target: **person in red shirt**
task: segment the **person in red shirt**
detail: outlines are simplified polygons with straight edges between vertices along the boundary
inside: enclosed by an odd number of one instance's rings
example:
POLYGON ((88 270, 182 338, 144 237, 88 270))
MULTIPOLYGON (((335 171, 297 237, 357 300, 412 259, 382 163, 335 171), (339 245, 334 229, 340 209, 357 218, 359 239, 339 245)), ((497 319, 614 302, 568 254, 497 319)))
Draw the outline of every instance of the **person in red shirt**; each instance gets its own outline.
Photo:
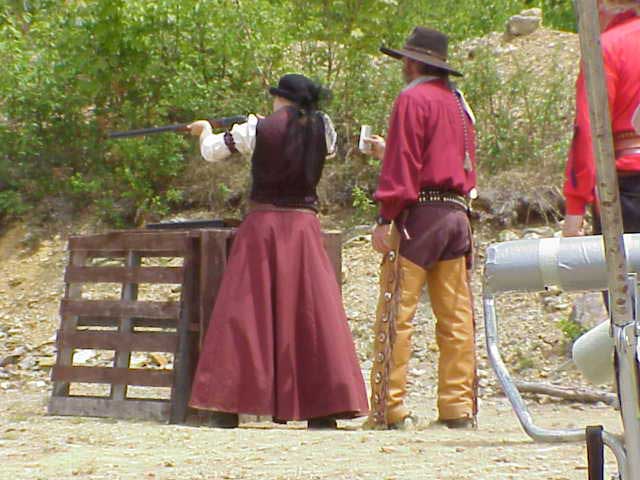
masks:
MULTIPOLYGON (((640 44, 640 0, 599 0, 602 48, 606 75, 617 169, 618 173, 624 232, 640 232, 640 56, 637 51, 640 44)), ((564 190, 566 201, 566 214, 563 230, 563 236, 583 235, 583 220, 587 204, 594 204, 594 233, 601 233, 597 204, 595 160, 592 143, 587 95, 584 74, 580 72, 576 86, 576 116, 573 141, 569 154, 564 190)))
POLYGON ((475 333, 472 299, 468 277, 472 242, 467 200, 476 183, 474 118, 462 95, 449 80, 449 75, 462 75, 447 64, 448 37, 439 31, 416 26, 402 50, 381 48, 382 52, 403 61, 403 72, 407 85, 397 97, 389 123, 387 139, 377 136, 368 139, 374 155, 383 161, 375 198, 380 206, 378 219, 372 235, 373 247, 384 255, 380 277, 380 295, 374 332, 374 363, 371 375, 371 412, 366 425, 375 428, 405 428, 412 417, 405 404, 407 368, 411 353, 412 322, 423 286, 427 285, 432 308, 436 318, 436 337, 440 352, 438 392, 439 421, 451 428, 475 427, 477 410, 476 393, 475 333))

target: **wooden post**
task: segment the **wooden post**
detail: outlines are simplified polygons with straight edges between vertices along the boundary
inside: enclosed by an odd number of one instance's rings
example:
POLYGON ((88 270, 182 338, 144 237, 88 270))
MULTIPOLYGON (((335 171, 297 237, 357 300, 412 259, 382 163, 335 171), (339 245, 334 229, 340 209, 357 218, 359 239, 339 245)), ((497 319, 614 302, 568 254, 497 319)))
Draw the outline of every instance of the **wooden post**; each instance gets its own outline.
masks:
MULTIPOLYGON (((125 348, 121 348, 115 351, 114 364, 114 368, 130 368, 131 352, 125 348)), ((138 296, 138 283, 126 283, 122 285, 121 295, 121 299, 129 301, 137 300, 138 296)), ((127 385, 121 385, 117 384, 111 386, 111 398, 115 400, 124 400, 127 395, 127 385)), ((128 252, 126 259, 126 267, 139 267, 141 263, 140 255, 134 252, 128 252)), ((132 324, 133 320, 130 318, 121 318, 118 327, 118 331, 122 333, 128 333, 132 332, 132 324)))
POLYGON ((612 300, 610 305, 612 320, 618 325, 622 326, 632 321, 630 299, 627 287, 627 276, 628 270, 624 247, 623 228, 614 150, 604 65, 600 40, 600 27, 596 0, 578 0, 577 5, 580 42, 582 51, 582 67, 585 77, 588 95, 593 146, 596 160, 597 186, 601 215, 602 232, 607 263, 609 292, 612 300))
POLYGON ((600 206, 603 237, 607 267, 611 322, 619 368, 618 380, 624 429, 625 447, 627 460, 623 470, 624 479, 640 479, 640 428, 638 396, 638 376, 635 353, 637 342, 634 314, 631 301, 635 296, 636 285, 630 282, 624 246, 623 227, 610 116, 606 79, 600 37, 600 28, 597 0, 577 0, 576 5, 582 57, 582 66, 585 77, 588 95, 593 146, 596 159, 597 185, 600 206))
POLYGON ((181 293, 181 314, 177 324, 178 342, 174 358, 174 382, 172 390, 172 404, 170 414, 169 423, 176 424, 182 424, 186 420, 194 370, 193 361, 193 351, 196 346, 194 341, 195 335, 190 331, 191 322, 199 307, 197 300, 198 296, 195 290, 198 282, 197 276, 198 272, 196 262, 200 243, 197 235, 190 235, 187 242, 188 247, 184 255, 183 266, 183 287, 181 293))

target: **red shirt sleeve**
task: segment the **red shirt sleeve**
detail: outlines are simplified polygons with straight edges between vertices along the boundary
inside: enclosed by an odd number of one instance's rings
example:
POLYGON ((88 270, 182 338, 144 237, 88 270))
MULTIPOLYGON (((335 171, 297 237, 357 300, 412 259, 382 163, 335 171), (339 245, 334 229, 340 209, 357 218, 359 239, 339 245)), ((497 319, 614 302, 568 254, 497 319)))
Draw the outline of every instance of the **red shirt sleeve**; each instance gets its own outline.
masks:
POLYGON ((380 203, 380 215, 386 219, 393 220, 403 211, 406 206, 417 201, 420 188, 420 173, 425 142, 425 130, 424 125, 428 116, 425 106, 418 103, 405 93, 401 93, 395 103, 391 117, 383 161, 377 190, 373 198, 380 203))
MULTIPOLYGON (((573 140, 567 163, 564 191, 566 202, 566 214, 573 215, 581 215, 585 213, 586 205, 594 202, 595 198, 596 170, 589 115, 589 109, 585 78, 582 70, 578 77, 576 88, 576 115, 573 140)), ((605 54, 605 68, 610 110, 614 104, 616 93, 617 77, 609 56, 605 54)))

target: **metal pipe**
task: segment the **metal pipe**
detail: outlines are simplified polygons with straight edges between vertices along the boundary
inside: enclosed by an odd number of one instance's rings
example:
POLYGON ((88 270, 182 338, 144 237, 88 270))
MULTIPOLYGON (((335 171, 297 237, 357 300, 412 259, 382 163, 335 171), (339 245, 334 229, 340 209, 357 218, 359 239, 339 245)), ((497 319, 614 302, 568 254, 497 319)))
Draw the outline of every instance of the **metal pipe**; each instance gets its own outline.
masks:
MULTIPOLYGON (((551 443, 564 443, 585 441, 586 436, 584 429, 567 429, 563 430, 542 428, 536 425, 509 372, 504 363, 500 353, 495 300, 494 295, 483 295, 486 346, 490 363, 524 431, 536 442, 551 443)), ((629 471, 624 443, 617 437, 604 430, 603 437, 604 444, 612 451, 615 456, 619 472, 619 480, 631 480, 627 473, 629 471)))
POLYGON ((618 470, 618 480, 625 480, 629 479, 627 472, 627 463, 626 454, 623 442, 620 438, 606 431, 603 431, 603 442, 613 453, 616 459, 618 470))
POLYGON ((529 412, 502 359, 499 348, 499 344, 494 297, 485 295, 483 299, 486 343, 489 359, 498 379, 516 414, 525 432, 535 441, 556 443, 584 441, 586 437, 584 429, 556 430, 542 428, 535 425, 529 412))

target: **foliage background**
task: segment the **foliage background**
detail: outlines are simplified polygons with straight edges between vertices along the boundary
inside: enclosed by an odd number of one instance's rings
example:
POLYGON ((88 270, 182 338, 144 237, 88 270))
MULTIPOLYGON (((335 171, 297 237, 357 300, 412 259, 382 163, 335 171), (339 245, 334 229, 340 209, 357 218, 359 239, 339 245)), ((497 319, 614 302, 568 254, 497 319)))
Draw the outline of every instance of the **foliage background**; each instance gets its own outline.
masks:
MULTIPOLYGON (((340 152, 327 169, 325 192, 333 203, 367 208, 367 197, 374 185, 377 165, 353 151, 360 124, 371 124, 378 133, 384 131, 388 111, 401 83, 398 64, 378 54, 379 44, 400 45, 414 24, 431 25, 449 33, 453 44, 494 31, 503 31, 505 19, 525 8, 540 6, 545 9, 545 25, 568 30, 575 26, 570 0, 472 0, 468 1, 424 0, 325 0, 291 1, 269 0, 0 0, 0 57, 3 61, 0 83, 0 222, 33 212, 42 220, 65 213, 70 216, 89 208, 111 225, 121 226, 164 215, 174 209, 228 202, 243 185, 222 169, 202 187, 192 188, 199 177, 194 142, 176 135, 160 135, 141 139, 105 141, 107 131, 188 121, 203 117, 268 111, 270 107, 265 88, 286 72, 300 71, 331 87, 334 99, 326 108, 340 130, 340 152)), ((486 56, 465 63, 466 80, 462 82, 480 118, 489 118, 480 128, 480 159, 488 170, 497 170, 535 151, 522 135, 519 145, 506 144, 500 133, 511 112, 507 103, 498 110, 487 99, 507 98, 501 92, 526 92, 527 77, 513 75, 506 81, 497 76, 486 56)), ((561 119, 553 111, 530 111, 531 121, 556 128, 561 119)))

